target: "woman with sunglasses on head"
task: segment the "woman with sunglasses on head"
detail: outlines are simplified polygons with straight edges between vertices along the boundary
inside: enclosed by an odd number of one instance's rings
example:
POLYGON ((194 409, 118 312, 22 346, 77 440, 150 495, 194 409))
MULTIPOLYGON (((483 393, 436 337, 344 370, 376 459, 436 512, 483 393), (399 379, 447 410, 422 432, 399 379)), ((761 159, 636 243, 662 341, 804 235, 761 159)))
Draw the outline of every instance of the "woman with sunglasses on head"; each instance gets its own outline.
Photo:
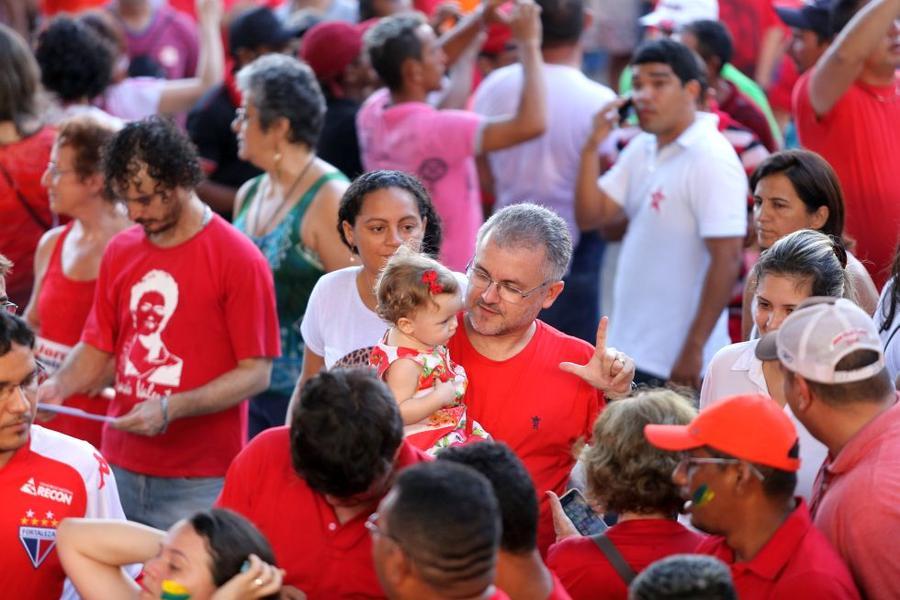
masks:
MULTIPOLYGON (((832 167, 818 154, 805 150, 787 150, 773 154, 761 163, 751 177, 750 186, 754 196, 754 225, 759 246, 763 252, 784 236, 800 229, 812 229, 841 240, 845 247, 850 246, 844 236, 844 201, 840 183, 832 167)), ((873 314, 878 300, 878 291, 865 267, 852 253, 847 252, 847 272, 854 293, 853 300, 869 314, 873 314)), ((742 338, 751 339, 754 324, 752 302, 754 297, 756 282, 751 273, 745 286, 742 316, 742 338)))
MULTIPOLYGON (((789 234, 777 241, 761 255, 751 274, 751 279, 755 282, 753 308, 754 325, 762 335, 779 329, 783 321, 801 302, 812 296, 853 297, 853 290, 847 265, 847 255, 840 241, 814 230, 803 229, 789 234)), ((782 406, 794 422, 800 441, 801 468, 798 472, 797 493, 810 499, 814 479, 827 452, 823 444, 815 439, 792 414, 783 395, 781 366, 775 361, 761 362, 754 354, 758 339, 727 346, 716 353, 709 366, 701 388, 700 410, 720 399, 741 394, 761 394, 771 397, 782 406)))
POLYGON ((231 128, 237 133, 239 158, 249 161, 266 172, 244 184, 237 193, 234 211, 234 224, 255 243, 266 257, 273 273, 281 332, 282 356, 274 361, 269 389, 250 401, 250 437, 267 428, 284 423, 289 399, 301 372, 304 352, 304 341, 300 329, 310 295, 322 274, 349 266, 352 256, 338 235, 338 203, 348 184, 345 176, 333 166, 317 157, 316 146, 324 121, 325 102, 314 74, 308 66, 286 55, 270 54, 258 58, 238 72, 236 81, 244 99, 231 128))
POLYGON ((339 366, 355 366, 368 365, 371 348, 384 333, 386 325, 375 311, 378 303, 375 292, 376 280, 389 259, 401 245, 405 244, 433 256, 438 254, 441 242, 441 224, 427 191, 415 177, 400 171, 383 170, 366 173, 357 178, 346 191, 340 203, 338 229, 341 240, 353 254, 356 265, 326 274, 315 285, 300 329, 305 341, 303 370, 291 403, 296 401, 305 382, 321 370, 339 366))
MULTIPOLYGON (((78 341, 91 309, 102 255, 112 237, 130 225, 123 207, 105 195, 101 158, 102 149, 115 133, 112 127, 87 116, 80 116, 63 123, 57 135, 42 181, 49 195, 50 207, 55 213, 72 219, 68 224, 49 230, 40 240, 35 257, 35 282, 31 297, 23 315, 37 334, 36 355, 50 375, 58 368, 78 341)), ((47 427, 85 440, 99 448, 101 440, 102 422, 61 415, 46 423, 47 427)), ((65 400, 65 404, 95 414, 106 414, 108 401, 95 390, 96 395, 76 395, 65 400)))

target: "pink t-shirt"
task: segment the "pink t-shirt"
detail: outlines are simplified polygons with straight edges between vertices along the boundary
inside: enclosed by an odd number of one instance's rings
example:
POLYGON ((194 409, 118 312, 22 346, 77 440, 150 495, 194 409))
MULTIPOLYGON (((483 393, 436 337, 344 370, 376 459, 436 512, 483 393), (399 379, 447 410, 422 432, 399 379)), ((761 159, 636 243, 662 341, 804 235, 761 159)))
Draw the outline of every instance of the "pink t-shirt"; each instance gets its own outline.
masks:
POLYGON ((199 39, 196 25, 190 17, 163 3, 158 8, 149 25, 143 31, 134 31, 124 27, 128 48, 129 60, 134 61, 139 57, 145 57, 161 68, 167 80, 193 77, 196 72, 199 53, 199 39))
MULTIPOLYGON (((280 339, 272 276, 267 261, 251 241, 215 214, 205 228, 185 243, 163 249, 151 243, 138 225, 115 235, 103 255, 93 308, 82 335, 82 341, 115 356, 115 397, 107 413, 116 417, 128 413, 137 402, 195 389, 236 368, 239 360, 280 355, 280 339)), ((102 448, 110 463, 139 473, 159 477, 224 477, 230 463, 243 447, 246 431, 246 407, 245 402, 219 412, 174 420, 164 434, 148 437, 105 427, 102 448)))
POLYGON ((443 243, 440 257, 443 264, 456 271, 463 271, 474 252, 477 231, 483 220, 478 181, 474 159, 480 148, 483 117, 472 112, 456 110, 438 110, 424 102, 410 102, 392 105, 389 90, 381 89, 365 101, 356 118, 362 161, 366 170, 389 169, 404 171, 417 176, 428 190, 443 224, 443 243))
POLYGON ((820 471, 814 489, 810 510, 816 527, 822 531, 847 564, 863 596, 871 600, 900 599, 900 493, 900 407, 898 403, 874 419, 853 436, 836 457, 827 459, 820 471))

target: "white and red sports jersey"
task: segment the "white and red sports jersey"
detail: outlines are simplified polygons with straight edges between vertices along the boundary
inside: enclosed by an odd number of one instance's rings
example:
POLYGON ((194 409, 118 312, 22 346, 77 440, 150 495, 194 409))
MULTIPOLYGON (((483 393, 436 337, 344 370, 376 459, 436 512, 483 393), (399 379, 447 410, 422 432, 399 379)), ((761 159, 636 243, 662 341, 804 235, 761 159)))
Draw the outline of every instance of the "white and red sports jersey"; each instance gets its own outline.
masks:
POLYGON ((0 469, 0 596, 28 598, 33 600, 78 598, 76 591, 66 577, 56 551, 56 526, 66 517, 124 518, 114 477, 106 461, 96 449, 86 442, 33 424, 28 444, 17 450, 9 462, 0 469))

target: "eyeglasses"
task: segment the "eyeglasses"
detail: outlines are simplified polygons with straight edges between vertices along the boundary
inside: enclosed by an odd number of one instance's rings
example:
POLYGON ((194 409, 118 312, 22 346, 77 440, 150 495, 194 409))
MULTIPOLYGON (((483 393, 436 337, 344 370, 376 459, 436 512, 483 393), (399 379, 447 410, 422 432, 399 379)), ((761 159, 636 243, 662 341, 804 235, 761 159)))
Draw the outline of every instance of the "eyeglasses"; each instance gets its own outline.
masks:
POLYGON ((0 308, 6 312, 13 315, 17 314, 18 309, 18 305, 7 299, 4 299, 0 304, 0 308))
POLYGON ((765 481, 765 476, 760 472, 758 468, 746 461, 735 458, 705 457, 682 456, 676 466, 675 471, 678 472, 683 468, 687 469, 688 478, 692 476, 694 471, 691 467, 694 465, 711 464, 737 464, 746 463, 750 468, 752 473, 762 481, 765 481))
POLYGON ((252 118, 248 111, 246 107, 238 107, 235 112, 234 123, 241 124, 248 121, 252 118))
POLYGON ((5 399, 16 390, 21 390, 27 396, 32 397, 36 392, 40 382, 44 380, 48 369, 40 362, 36 361, 36 365, 34 371, 24 380, 17 384, 8 383, 4 385, 0 386, 0 399, 5 399))
POLYGON ((489 289, 491 285, 496 285, 498 294, 501 299, 510 304, 518 304, 535 292, 551 283, 554 280, 550 279, 535 287, 527 291, 523 291, 505 282, 493 280, 487 272, 480 268, 475 267, 471 261, 467 267, 466 272, 469 284, 475 289, 485 292, 489 289))
POLYGON ((75 172, 72 169, 64 170, 59 169, 56 163, 52 161, 49 161, 46 169, 49 173, 52 179, 56 179, 60 176, 68 173, 75 172))
POLYGON ((377 522, 379 518, 379 514, 377 512, 371 514, 367 519, 365 523, 365 527, 372 536, 380 535, 389 539, 396 543, 399 547, 400 543, 398 539, 378 526, 377 522))

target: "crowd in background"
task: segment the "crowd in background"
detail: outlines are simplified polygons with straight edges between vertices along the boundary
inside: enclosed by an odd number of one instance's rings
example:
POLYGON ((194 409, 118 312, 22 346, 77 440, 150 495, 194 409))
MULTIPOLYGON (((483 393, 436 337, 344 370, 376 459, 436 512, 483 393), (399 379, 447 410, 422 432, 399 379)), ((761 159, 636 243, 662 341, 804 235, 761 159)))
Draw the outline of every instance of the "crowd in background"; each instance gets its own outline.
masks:
POLYGON ((900 135, 900 0, 0 0, 0 515, 0 587, 30 598, 469 598, 527 600, 598 598, 900 598, 900 135))

